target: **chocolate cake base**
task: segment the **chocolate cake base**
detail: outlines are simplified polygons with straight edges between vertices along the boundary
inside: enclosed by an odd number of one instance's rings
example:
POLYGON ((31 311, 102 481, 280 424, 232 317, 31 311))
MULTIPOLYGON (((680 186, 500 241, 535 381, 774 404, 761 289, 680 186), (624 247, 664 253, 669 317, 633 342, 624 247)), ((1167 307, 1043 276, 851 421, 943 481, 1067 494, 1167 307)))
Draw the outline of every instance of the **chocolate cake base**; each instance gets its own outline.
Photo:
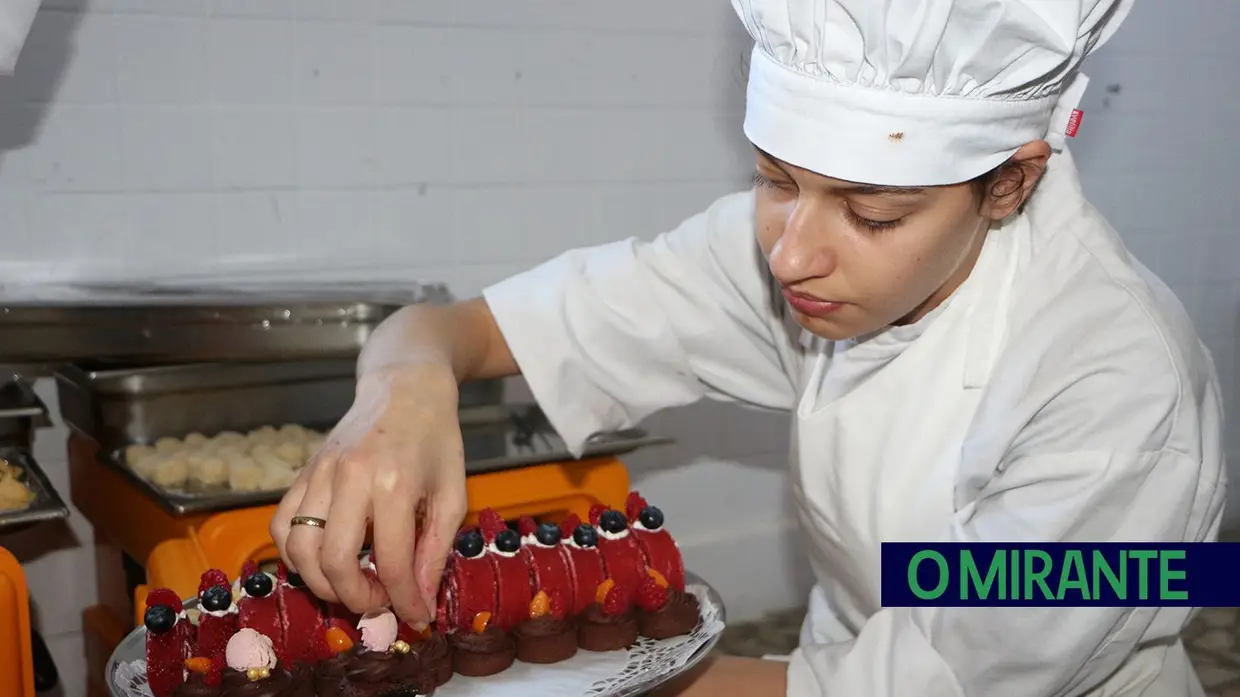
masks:
POLYGON ((560 620, 549 617, 543 617, 522 623, 515 630, 517 660, 527 663, 538 664, 553 664, 569 659, 578 652, 578 638, 576 624, 571 620, 560 620))
POLYGON ((657 640, 686 635, 692 632, 700 620, 700 605, 696 597, 689 593, 672 590, 666 605, 662 608, 653 612, 640 611, 638 615, 639 633, 643 636, 657 640))
POLYGON ((638 636, 638 624, 635 611, 630 610, 619 616, 607 616, 597 604, 591 604, 582 616, 578 629, 578 644, 581 649, 596 652, 604 652, 625 649, 636 643, 638 636))
POLYGON ((455 672, 466 677, 485 677, 497 674, 507 669, 515 662, 516 646, 512 636, 494 627, 491 627, 481 634, 464 632, 452 635, 449 640, 452 651, 452 663, 455 672))
POLYGON ((450 680, 454 673, 451 654, 447 639, 440 632, 433 632, 429 638, 413 644, 411 652, 419 657, 424 675, 424 685, 423 692, 427 693, 442 686, 450 680))

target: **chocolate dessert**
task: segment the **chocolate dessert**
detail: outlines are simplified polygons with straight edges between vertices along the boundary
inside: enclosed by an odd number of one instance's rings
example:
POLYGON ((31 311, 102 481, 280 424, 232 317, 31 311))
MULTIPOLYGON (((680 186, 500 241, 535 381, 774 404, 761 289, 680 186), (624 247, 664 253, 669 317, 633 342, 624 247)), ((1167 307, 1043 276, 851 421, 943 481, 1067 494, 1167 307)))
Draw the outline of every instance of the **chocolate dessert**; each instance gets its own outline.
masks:
POLYGON ((420 661, 424 675, 425 683, 424 687, 432 689, 438 688, 450 680, 454 673, 451 654, 448 642, 444 635, 432 629, 427 632, 424 638, 418 641, 411 642, 411 654, 416 655, 420 661))
POLYGON ((700 621, 700 604, 696 597, 690 593, 672 589, 657 571, 650 570, 650 576, 638 594, 638 627, 641 635, 657 640, 690 634, 700 621))
POLYGON ((626 649, 636 643, 638 636, 638 627, 636 615, 628 593, 620 586, 609 580, 601 585, 598 592, 601 602, 596 602, 588 607, 581 617, 578 629, 578 642, 581 649, 598 652, 626 649))
POLYGON ((316 697, 311 671, 307 666, 299 664, 290 668, 279 662, 275 655, 273 644, 269 638, 251 629, 242 629, 230 639, 224 651, 215 653, 212 657, 196 657, 185 661, 186 681, 173 693, 175 697, 316 697))
POLYGON ((424 685, 422 666, 419 657, 409 652, 406 644, 404 653, 400 650, 381 652, 367 650, 364 646, 357 646, 348 651, 318 664, 315 669, 314 682, 317 697, 406 697, 429 694, 433 688, 424 685))
POLYGON ((479 621, 474 631, 451 634, 448 640, 452 650, 452 659, 455 672, 468 677, 485 677, 499 673, 510 667, 515 661, 516 647, 512 636, 496 627, 479 621))
POLYGON ((518 626, 514 633, 516 644, 516 658, 522 662, 536 664, 551 664, 566 660, 576 654, 578 649, 577 624, 570 618, 559 618, 549 614, 525 622, 518 626))

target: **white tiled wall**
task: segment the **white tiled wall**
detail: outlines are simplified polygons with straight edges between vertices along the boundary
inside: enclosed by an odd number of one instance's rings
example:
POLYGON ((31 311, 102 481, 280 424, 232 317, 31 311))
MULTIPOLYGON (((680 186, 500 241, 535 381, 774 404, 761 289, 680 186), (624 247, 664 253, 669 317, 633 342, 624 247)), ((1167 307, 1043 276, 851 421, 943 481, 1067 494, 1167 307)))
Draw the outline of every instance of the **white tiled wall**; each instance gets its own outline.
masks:
MULTIPOLYGON (((406 0, 47 0, 14 76, 0 90, 0 275, 14 279, 245 274, 288 268, 306 278, 443 279, 461 296, 565 248, 662 231, 745 181, 749 167, 741 123, 746 39, 726 0, 632 0, 622 3, 573 3, 560 0, 421 2, 406 0)), ((1095 58, 1083 129, 1075 145, 1091 193, 1141 257, 1181 294, 1215 353, 1229 399, 1237 395, 1237 322, 1240 317, 1240 236, 1232 229, 1240 209, 1240 159, 1230 125, 1240 116, 1239 49, 1226 28, 1240 25, 1240 3, 1145 0, 1112 45, 1095 58)), ((680 436, 681 444, 631 458, 639 484, 678 516, 677 526, 692 566, 721 583, 735 617, 794 602, 800 576, 718 574, 746 558, 759 567, 792 568, 797 555, 783 509, 784 421, 715 405, 659 416, 653 426, 680 436)), ((88 601, 89 554, 62 537, 60 551, 32 555, 29 570, 43 622, 73 695, 77 693, 77 608, 88 601)), ((39 455, 63 484, 63 431, 43 434, 39 455)), ((88 526, 77 520, 78 540, 89 541, 88 526)), ((1239 428, 1231 428, 1232 451, 1240 451, 1239 428)))

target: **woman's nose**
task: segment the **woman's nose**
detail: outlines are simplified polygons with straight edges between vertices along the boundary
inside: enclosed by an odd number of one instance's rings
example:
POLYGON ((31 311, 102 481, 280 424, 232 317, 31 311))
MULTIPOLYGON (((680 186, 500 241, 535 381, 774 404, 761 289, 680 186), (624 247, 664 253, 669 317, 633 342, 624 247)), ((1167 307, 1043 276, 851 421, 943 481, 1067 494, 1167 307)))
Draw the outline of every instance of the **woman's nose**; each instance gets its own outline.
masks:
POLYGON ((772 248, 768 261, 772 273, 782 284, 790 284, 812 278, 829 276, 836 268, 836 255, 831 247, 830 239, 831 235, 824 224, 824 213, 812 207, 798 204, 787 218, 783 232, 772 248))

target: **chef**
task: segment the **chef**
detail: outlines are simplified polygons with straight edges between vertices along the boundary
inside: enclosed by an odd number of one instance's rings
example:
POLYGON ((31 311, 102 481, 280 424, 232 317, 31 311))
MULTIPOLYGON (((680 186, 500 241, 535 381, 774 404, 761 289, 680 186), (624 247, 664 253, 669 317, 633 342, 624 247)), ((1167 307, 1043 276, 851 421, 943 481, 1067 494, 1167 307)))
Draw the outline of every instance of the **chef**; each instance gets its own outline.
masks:
POLYGON ((1219 385, 1209 356, 1176 297, 1125 251, 1118 235, 1086 198, 1066 140, 1079 125, 1083 58, 1110 38, 1128 14, 1132 0, 733 0, 754 41, 744 131, 755 152, 754 190, 730 195, 650 243, 633 240, 570 251, 456 306, 407 308, 385 323, 362 352, 356 403, 280 505, 272 531, 284 555, 316 592, 360 609, 389 600, 414 623, 427 622, 442 563, 466 508, 456 386, 462 380, 522 373, 556 429, 577 452, 592 433, 629 427, 661 409, 712 397, 793 413, 790 474, 816 580, 798 648, 785 662, 720 660, 683 687, 685 695, 772 695, 848 697, 1040 697, 1204 694, 1177 636, 1192 612, 1182 608, 884 608, 879 601, 881 541, 1214 541, 1225 496, 1219 385), (373 522, 381 583, 367 583, 355 560, 368 520, 373 522), (425 528, 413 530, 417 507, 425 505, 425 528))

